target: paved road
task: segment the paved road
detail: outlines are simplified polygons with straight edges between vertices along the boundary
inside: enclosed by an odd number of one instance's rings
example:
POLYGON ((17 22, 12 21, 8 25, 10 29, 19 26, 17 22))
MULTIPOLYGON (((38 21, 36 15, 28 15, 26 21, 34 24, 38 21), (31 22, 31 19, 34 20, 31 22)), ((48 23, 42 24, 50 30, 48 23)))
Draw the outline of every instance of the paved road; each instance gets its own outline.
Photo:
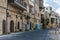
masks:
POLYGON ((54 30, 45 30, 39 31, 41 30, 38 30, 34 31, 26 32, 22 33, 9 35, 5 36, 7 35, 3 36, 0 36, 0 40, 58 40, 58 38, 56 34, 55 36, 54 30))

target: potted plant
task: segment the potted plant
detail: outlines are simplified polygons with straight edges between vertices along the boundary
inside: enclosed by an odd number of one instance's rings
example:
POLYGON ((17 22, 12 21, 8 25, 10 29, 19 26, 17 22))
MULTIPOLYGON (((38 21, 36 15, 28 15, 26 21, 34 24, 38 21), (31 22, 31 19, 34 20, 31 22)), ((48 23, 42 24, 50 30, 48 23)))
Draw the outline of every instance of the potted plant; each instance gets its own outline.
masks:
POLYGON ((30 16, 27 15, 26 18, 28 21, 30 18, 30 16))

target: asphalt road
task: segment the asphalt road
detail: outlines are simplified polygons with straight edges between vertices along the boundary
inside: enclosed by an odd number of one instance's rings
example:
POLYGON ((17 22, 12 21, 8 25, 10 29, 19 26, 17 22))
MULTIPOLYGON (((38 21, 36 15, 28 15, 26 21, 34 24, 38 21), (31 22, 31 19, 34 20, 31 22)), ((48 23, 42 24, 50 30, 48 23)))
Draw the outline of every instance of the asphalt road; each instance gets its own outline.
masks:
POLYGON ((45 30, 39 31, 41 30, 37 30, 35 31, 23 32, 24 33, 13 34, 2 36, 0 36, 0 40, 58 40, 58 38, 56 34, 55 36, 55 31, 53 30, 45 30))

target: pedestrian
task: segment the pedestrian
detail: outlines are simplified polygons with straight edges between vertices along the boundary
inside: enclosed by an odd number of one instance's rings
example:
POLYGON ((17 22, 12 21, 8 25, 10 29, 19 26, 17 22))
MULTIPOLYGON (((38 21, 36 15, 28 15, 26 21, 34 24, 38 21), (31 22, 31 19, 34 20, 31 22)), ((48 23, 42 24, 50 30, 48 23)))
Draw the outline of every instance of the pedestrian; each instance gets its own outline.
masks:
POLYGON ((39 22, 38 21, 37 28, 39 30, 40 30, 40 26, 41 27, 39 22))

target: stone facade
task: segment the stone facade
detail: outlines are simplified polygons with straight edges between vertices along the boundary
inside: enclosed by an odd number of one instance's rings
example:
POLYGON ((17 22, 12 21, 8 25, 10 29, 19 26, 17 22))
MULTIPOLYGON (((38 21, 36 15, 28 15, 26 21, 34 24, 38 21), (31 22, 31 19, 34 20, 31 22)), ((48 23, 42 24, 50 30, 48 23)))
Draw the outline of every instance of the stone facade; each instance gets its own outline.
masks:
MULTIPOLYGON (((6 2, 7 3, 6 1, 8 0, 0 0, 0 34, 4 33, 3 32, 3 28, 2 30, 3 26, 2 28, 3 24, 2 25, 3 21, 6 21, 6 9, 5 9, 7 6, 6 2), (4 9, 4 7, 5 7, 5 8, 4 9)), ((4 26, 5 26, 5 25, 4 24, 4 26)))
POLYGON ((50 7, 45 7, 44 12, 45 17, 44 15, 44 17, 49 19, 49 23, 47 27, 48 28, 56 28, 57 26, 56 22, 58 22, 57 19, 58 21, 57 17, 58 19, 58 13, 57 13, 51 10, 53 9, 50 7), (52 24, 52 20, 54 21, 52 24), (52 19, 52 18, 53 18, 54 19, 52 19))
POLYGON ((29 0, 25 0, 22 2, 26 3, 25 7, 26 5, 26 9, 22 8, 24 9, 19 8, 17 4, 17 7, 16 4, 12 3, 9 3, 10 0, 0 0, 0 15, 1 13, 0 18, 0 34, 7 33, 15 32, 18 31, 22 31, 20 30, 25 31, 26 29, 30 30, 31 29, 31 30, 36 27, 34 25, 37 24, 40 19, 39 6, 39 0, 35 2, 34 6, 29 4, 29 0), (29 6, 33 6, 34 10, 34 14, 29 12, 30 9, 29 6), (30 18, 29 21, 26 19, 27 14, 30 18), (32 27, 29 26, 31 26, 30 23, 31 21, 33 23, 32 27), (29 23, 27 25, 27 20, 29 23), (36 19, 36 20, 35 21, 35 19, 36 19), (34 24, 34 23, 35 23, 36 24, 34 24))

